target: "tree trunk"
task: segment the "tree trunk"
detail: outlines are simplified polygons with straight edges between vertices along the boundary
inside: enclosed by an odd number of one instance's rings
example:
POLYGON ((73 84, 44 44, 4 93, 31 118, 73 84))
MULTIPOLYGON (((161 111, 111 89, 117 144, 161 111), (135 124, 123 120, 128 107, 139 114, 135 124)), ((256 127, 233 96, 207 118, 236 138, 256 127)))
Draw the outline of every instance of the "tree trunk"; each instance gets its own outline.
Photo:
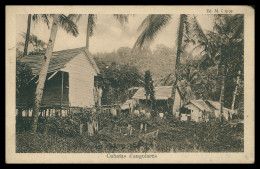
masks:
MULTIPOLYGON (((186 16, 185 14, 181 14, 180 16, 180 20, 178 32, 178 36, 177 49, 176 61, 175 66, 175 81, 173 86, 173 90, 171 91, 176 91, 177 84, 178 80, 178 69, 180 62, 180 56, 182 52, 182 47, 181 49, 182 45, 183 34, 184 28, 184 23, 186 16)), ((174 92, 173 99, 175 96, 176 92, 174 92)))
POLYGON ((58 15, 55 14, 53 17, 53 22, 52 26, 49 40, 45 55, 46 57, 46 58, 45 62, 44 62, 39 75, 39 78, 35 94, 33 111, 32 113, 33 119, 32 126, 31 128, 32 132, 36 132, 37 128, 37 124, 38 120, 39 110, 42 98, 44 86, 47 74, 48 67, 52 56, 52 53, 56 37, 58 28, 58 15))
POLYGON ((223 115, 223 111, 224 99, 225 83, 225 69, 226 67, 224 62, 223 65, 219 66, 221 67, 220 73, 221 71, 221 91, 219 100, 220 104, 220 110, 219 108, 220 112, 221 120, 222 122, 223 115))
POLYGON ((24 52, 24 56, 28 54, 28 47, 30 34, 31 22, 31 14, 29 14, 28 17, 27 25, 27 29, 25 41, 24 52))
POLYGON ((182 52, 182 47, 181 49, 182 45, 183 34, 184 28, 184 23, 186 16, 185 14, 181 14, 180 16, 180 20, 178 34, 177 50, 176 60, 175 69, 176 82, 175 80, 176 85, 177 84, 178 74, 178 69, 180 62, 180 56, 182 52))
POLYGON ((234 110, 235 101, 237 93, 239 81, 240 79, 240 75, 241 71, 238 71, 238 73, 236 83, 235 90, 234 90, 232 104, 231 109, 234 110))
POLYGON ((90 13, 87 17, 87 26, 86 39, 86 49, 89 50, 89 41, 90 27, 90 19, 89 21, 90 13))

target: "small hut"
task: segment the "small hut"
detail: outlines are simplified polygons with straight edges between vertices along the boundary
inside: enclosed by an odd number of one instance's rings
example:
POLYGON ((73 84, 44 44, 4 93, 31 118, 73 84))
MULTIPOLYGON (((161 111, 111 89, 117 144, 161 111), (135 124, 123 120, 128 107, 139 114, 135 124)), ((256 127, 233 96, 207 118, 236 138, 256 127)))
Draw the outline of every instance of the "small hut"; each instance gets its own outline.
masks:
MULTIPOLYGON (((217 119, 221 118, 220 109, 220 103, 217 101, 207 100, 205 101, 207 105, 211 108, 214 113, 215 118, 217 118, 217 119)), ((223 107, 223 116, 225 120, 232 119, 232 115, 236 113, 236 112, 237 111, 233 110, 223 107)))
POLYGON ((190 100, 187 104, 183 106, 185 108, 189 110, 187 111, 186 112, 187 116, 190 116, 190 120, 192 121, 199 122, 206 120, 210 119, 209 118, 209 115, 212 111, 203 100, 199 99, 200 100, 190 100))
MULTIPOLYGON (((100 99, 102 94, 102 90, 100 86, 97 82, 100 78, 100 71, 97 66, 93 58, 89 52, 85 50, 85 47, 79 48, 53 52, 51 60, 49 66, 45 83, 41 105, 42 109, 66 109, 69 107, 88 107, 95 106, 96 104, 100 105, 100 99)), ((45 60, 45 55, 30 55, 22 58, 19 62, 25 63, 31 68, 34 76, 29 85, 29 86, 16 97, 16 105, 17 109, 32 109, 34 95, 38 81, 39 74, 42 66, 45 60)))
MULTIPOLYGON (((172 90, 172 86, 158 86, 154 88, 155 95, 155 99, 156 103, 155 102, 156 107, 161 109, 161 111, 166 112, 166 111, 169 112, 169 106, 171 101, 172 103, 172 96, 171 98, 172 90)), ((145 109, 150 112, 151 111, 150 109, 149 102, 150 101, 146 102, 146 96, 145 89, 142 87, 140 87, 136 92, 132 98, 133 99, 134 99, 138 102, 139 106, 145 109)))

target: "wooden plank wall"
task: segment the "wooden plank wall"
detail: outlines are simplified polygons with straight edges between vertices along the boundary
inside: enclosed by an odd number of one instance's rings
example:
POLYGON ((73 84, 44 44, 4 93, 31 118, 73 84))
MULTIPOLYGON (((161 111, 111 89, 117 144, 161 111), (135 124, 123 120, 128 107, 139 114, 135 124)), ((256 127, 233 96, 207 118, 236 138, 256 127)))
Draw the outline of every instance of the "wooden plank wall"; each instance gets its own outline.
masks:
MULTIPOLYGON (((48 107, 55 106, 60 106, 61 86, 61 72, 58 72, 53 78, 47 81, 46 82, 44 89, 42 101, 42 106, 50 106, 48 107)), ((36 86, 35 82, 32 82, 28 87, 21 92, 21 94, 16 97, 16 106, 19 107, 32 107, 33 105, 33 99, 35 92, 36 86)), ((65 106, 69 106, 69 95, 68 97, 69 92, 69 88, 68 73, 64 72, 63 99, 62 105, 65 106)))
POLYGON ((94 78, 97 74, 92 66, 87 59, 87 58, 84 53, 81 53, 73 59, 67 64, 66 64, 64 69, 61 69, 64 71, 69 72, 69 86, 70 84, 69 96, 70 106, 74 106, 85 107, 93 106, 95 105, 94 98, 94 78))

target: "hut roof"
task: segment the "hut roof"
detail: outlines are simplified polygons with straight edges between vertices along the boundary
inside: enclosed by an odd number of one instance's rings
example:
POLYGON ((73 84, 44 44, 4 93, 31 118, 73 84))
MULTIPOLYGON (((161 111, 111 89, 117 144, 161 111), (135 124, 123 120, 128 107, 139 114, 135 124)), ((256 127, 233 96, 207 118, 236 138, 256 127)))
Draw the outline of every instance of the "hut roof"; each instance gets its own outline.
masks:
POLYGON ((216 101, 206 100, 207 101, 205 102, 209 104, 217 110, 219 110, 220 106, 220 103, 216 101))
POLYGON ((121 109, 124 110, 129 109, 131 105, 135 106, 136 105, 136 101, 132 99, 127 100, 122 106, 121 104, 121 109))
MULTIPOLYGON (((220 108, 220 103, 218 101, 206 100, 205 102, 215 109, 215 110, 219 110, 220 108)), ((223 110, 229 111, 233 111, 232 110, 223 106, 223 110)))
MULTIPOLYGON (((208 106, 203 100, 199 99, 200 100, 192 100, 188 103, 185 105, 191 104, 192 104, 199 108, 200 110, 205 111, 211 112, 211 110, 208 106)), ((183 106, 185 107, 187 106, 183 106)))
MULTIPOLYGON (((67 63, 69 62, 75 57, 82 52, 84 52, 84 53, 94 69, 99 75, 100 71, 97 66, 94 60, 94 59, 90 53, 91 52, 86 51, 86 49, 85 47, 81 47, 81 48, 70 49, 66 50, 58 51, 52 53, 52 57, 49 65, 48 72, 48 73, 53 72, 59 71, 60 69, 64 68, 67 63)), ((28 55, 20 59, 19 61, 27 64, 32 69, 32 73, 37 76, 40 72, 42 65, 44 62, 44 54, 39 54, 37 55, 28 55)))
MULTIPOLYGON (((155 99, 158 100, 168 100, 166 99, 171 98, 172 90, 172 86, 159 86, 154 88, 155 94, 155 99)), ((142 100, 146 99, 145 93, 145 89, 142 87, 140 88, 139 88, 132 98, 137 99, 144 99, 142 100)))

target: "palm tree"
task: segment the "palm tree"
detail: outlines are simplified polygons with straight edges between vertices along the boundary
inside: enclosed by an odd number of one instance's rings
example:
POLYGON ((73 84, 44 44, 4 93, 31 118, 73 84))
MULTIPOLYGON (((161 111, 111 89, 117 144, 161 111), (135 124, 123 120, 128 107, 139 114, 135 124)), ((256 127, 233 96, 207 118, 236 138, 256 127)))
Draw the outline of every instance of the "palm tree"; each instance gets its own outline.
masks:
POLYGON ((44 62, 40 72, 39 77, 38 83, 36 89, 34 103, 32 115, 33 117, 32 129, 31 127, 32 132, 36 132, 39 112, 39 108, 41 103, 43 92, 45 82, 48 68, 52 55, 53 50, 58 29, 58 26, 60 26, 64 29, 69 33, 72 33, 73 37, 78 35, 78 29, 76 24, 68 17, 63 14, 55 14, 50 16, 53 20, 52 24, 51 31, 47 47, 45 54, 46 58, 45 62, 44 62))
MULTIPOLYGON (((77 23, 82 17, 85 17, 87 22, 85 23, 87 23, 86 38, 86 49, 89 50, 89 38, 93 36, 94 32, 94 29, 96 25, 97 15, 95 14, 71 14, 67 17, 69 17, 74 21, 77 23)), ((128 22, 128 15, 124 14, 115 14, 113 15, 122 25, 126 22, 128 22)))
POLYGON ((27 55, 28 46, 29 40, 30 31, 31 23, 31 14, 28 14, 27 27, 27 31, 25 40, 24 51, 24 55, 27 55))
MULTIPOLYGON (((158 15, 151 14, 146 17, 141 24, 138 29, 139 30, 143 29, 137 40, 134 45, 133 50, 133 51, 137 49, 143 49, 149 47, 150 44, 158 33, 164 27, 171 21, 172 17, 172 16, 168 14, 158 15)), ((180 17, 178 29, 177 46, 176 64, 175 69, 176 71, 180 63, 180 56, 183 51, 183 38, 185 38, 184 42, 193 42, 194 44, 194 37, 197 37, 197 39, 203 39, 205 38, 202 30, 195 16, 191 15, 181 14, 180 17)))
POLYGON ((24 49, 24 56, 28 54, 28 47, 30 35, 31 25, 31 21, 38 22, 40 20, 44 21, 47 25, 49 29, 49 15, 43 14, 39 15, 41 14, 28 14, 27 26, 27 30, 25 38, 24 49))
MULTIPOLYGON (((173 87, 173 92, 177 86, 179 78, 179 71, 178 73, 180 62, 180 57, 183 51, 184 46, 182 45, 183 41, 195 43, 194 39, 196 38, 198 40, 205 39, 203 32, 200 26, 197 21, 196 16, 192 15, 181 14, 180 17, 178 29, 177 44, 177 51, 176 58, 175 71, 174 73, 176 78, 173 87)), ((152 14, 147 16, 141 24, 138 29, 139 30, 143 29, 142 33, 140 35, 134 45, 133 50, 134 51, 138 50, 136 49, 141 49, 148 48, 150 44, 154 39, 158 32, 169 23, 172 18, 170 14, 156 15, 152 14)), ((167 79, 170 79, 168 78, 172 75, 169 75, 167 79)))
POLYGON ((243 28, 244 22, 243 15, 214 15, 214 31, 209 31, 205 34, 207 38, 206 41, 201 41, 198 46, 203 48, 202 52, 204 57, 203 61, 207 60, 211 60, 218 64, 219 74, 221 78, 221 88, 219 100, 220 104, 220 110, 221 116, 223 113, 224 98, 225 88, 225 81, 227 73, 227 68, 229 64, 232 64, 230 60, 238 59, 243 57, 244 36, 243 32, 244 26, 243 28))
MULTIPOLYGON (((30 34, 28 40, 28 44, 31 44, 33 47, 33 51, 30 53, 34 53, 38 54, 44 52, 45 52, 45 45, 47 45, 47 43, 40 39, 35 35, 34 34, 30 34)), ((25 43, 21 42, 20 42, 16 45, 23 47, 23 48, 25 47, 25 43)), ((25 39, 27 38, 27 34, 26 33, 22 33, 21 36, 25 39)))
MULTIPOLYGON (((221 113, 223 112, 222 107, 224 100, 225 80, 225 76, 227 63, 227 59, 231 57, 232 54, 237 53, 239 54, 243 48, 243 15, 214 15, 215 23, 214 32, 210 31, 205 35, 195 16, 191 15, 181 14, 180 17, 180 21, 178 30, 177 45, 177 51, 175 71, 175 78, 176 76, 175 84, 177 84, 178 78, 178 69, 180 62, 180 56, 183 50, 182 49, 183 37, 185 38, 184 42, 191 42, 195 43, 195 39, 199 45, 195 48, 199 48, 203 47, 203 56, 202 63, 209 58, 214 61, 218 61, 219 69, 219 73, 222 77, 221 83, 220 106, 221 113), (239 50, 235 51, 234 49, 239 50)), ((138 38, 135 44, 133 49, 142 48, 148 47, 156 35, 171 19, 171 15, 148 15, 144 20, 140 26, 139 29, 143 28, 143 31, 138 38)))

